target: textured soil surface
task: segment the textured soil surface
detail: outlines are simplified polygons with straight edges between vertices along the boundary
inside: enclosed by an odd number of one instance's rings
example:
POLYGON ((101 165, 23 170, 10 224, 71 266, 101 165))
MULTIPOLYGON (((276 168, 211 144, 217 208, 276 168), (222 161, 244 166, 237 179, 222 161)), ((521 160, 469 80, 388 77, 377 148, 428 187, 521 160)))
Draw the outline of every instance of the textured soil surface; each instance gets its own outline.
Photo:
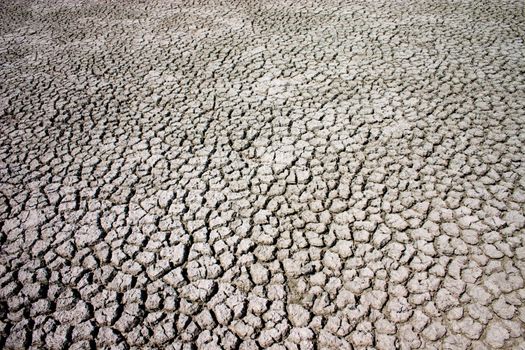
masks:
POLYGON ((0 348, 67 349, 486 349, 525 349, 525 321, 525 14, 523 1, 260 1, 243 2, 109 1, 4 1, 0 1, 0 348))

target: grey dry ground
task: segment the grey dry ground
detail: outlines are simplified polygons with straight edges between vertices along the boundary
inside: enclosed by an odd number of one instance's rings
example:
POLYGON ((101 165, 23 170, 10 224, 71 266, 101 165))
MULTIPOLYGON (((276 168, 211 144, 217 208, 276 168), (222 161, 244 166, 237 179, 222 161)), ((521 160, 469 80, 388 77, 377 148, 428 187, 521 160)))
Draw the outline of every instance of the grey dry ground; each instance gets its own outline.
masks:
POLYGON ((0 347, 47 349, 134 348, 211 349, 437 348, 452 349, 524 348, 525 320, 525 180, 524 3, 520 1, 367 1, 335 3, 253 1, 249 2, 9 1, 0 2, 0 347))

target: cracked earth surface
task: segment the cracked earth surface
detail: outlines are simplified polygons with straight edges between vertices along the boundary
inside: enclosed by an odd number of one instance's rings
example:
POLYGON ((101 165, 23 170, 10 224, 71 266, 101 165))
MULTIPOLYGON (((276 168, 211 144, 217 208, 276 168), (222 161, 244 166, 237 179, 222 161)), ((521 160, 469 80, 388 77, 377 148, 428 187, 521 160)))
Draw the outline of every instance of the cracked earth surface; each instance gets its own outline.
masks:
POLYGON ((274 2, 123 2, 8 1, 0 5, 0 347, 43 349, 353 349, 458 349, 525 348, 525 237, 524 233, 525 179, 524 4, 520 1, 444 1, 274 2))

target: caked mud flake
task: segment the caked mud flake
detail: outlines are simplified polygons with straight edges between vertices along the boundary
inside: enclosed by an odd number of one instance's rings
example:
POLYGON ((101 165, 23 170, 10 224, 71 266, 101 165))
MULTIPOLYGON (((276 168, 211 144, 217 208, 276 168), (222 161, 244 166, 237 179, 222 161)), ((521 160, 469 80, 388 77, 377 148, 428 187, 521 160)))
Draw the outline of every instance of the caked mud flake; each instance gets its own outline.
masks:
POLYGON ((379 349, 521 349, 525 347, 525 92, 524 2, 520 1, 390 1, 161 0, 143 1, 1 0, 0 11, 0 349, 379 349))

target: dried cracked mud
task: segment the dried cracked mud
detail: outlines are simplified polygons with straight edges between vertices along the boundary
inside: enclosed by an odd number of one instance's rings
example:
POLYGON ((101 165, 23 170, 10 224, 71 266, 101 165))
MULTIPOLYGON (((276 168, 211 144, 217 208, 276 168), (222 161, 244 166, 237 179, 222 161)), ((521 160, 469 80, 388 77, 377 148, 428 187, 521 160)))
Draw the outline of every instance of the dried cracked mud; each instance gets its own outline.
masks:
POLYGON ((6 1, 0 5, 0 347, 44 349, 461 349, 525 349, 525 156, 525 14, 523 1, 230 1, 6 1))

